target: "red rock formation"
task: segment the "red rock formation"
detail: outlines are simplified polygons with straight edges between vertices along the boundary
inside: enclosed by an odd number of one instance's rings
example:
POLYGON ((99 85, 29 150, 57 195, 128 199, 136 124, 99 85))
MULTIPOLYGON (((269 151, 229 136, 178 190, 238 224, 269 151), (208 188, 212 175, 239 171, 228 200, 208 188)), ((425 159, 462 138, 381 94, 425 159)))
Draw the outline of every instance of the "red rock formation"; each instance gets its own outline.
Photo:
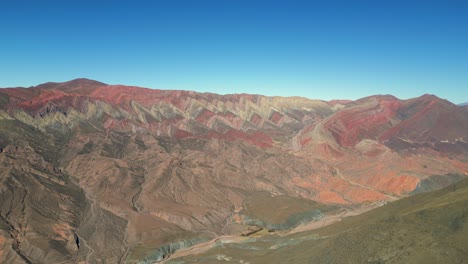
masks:
POLYGON ((392 96, 373 96, 350 102, 345 100, 326 102, 296 97, 286 98, 244 94, 224 95, 186 91, 157 90, 106 84, 83 79, 62 83, 49 83, 30 88, 0 89, 0 163, 4 166, 0 181, 0 198, 4 203, 0 225, 9 227, 0 229, 0 262, 7 253, 9 262, 25 258, 38 262, 85 261, 116 263, 121 259, 140 260, 152 254, 156 248, 171 242, 220 234, 229 229, 230 225, 248 217, 241 214, 244 199, 260 195, 282 195, 312 199, 318 202, 345 205, 397 199, 413 192, 431 175, 441 175, 449 181, 459 179, 445 174, 468 175, 468 115, 466 109, 433 96, 425 96, 408 100, 400 100, 392 96), (57 252, 49 255, 44 245, 50 242, 56 244, 57 252), (45 227, 36 221, 36 217, 46 217, 40 221, 51 224, 45 227), (78 252, 75 243, 75 233, 82 245, 78 252), (108 235, 108 244, 101 243, 108 235))

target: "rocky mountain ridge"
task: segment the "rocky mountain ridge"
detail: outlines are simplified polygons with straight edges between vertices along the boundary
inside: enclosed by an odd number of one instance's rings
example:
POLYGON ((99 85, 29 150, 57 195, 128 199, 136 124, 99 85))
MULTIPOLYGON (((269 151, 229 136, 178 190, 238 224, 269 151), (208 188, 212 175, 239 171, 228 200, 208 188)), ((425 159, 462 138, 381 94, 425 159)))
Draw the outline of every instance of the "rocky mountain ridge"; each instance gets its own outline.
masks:
POLYGON ((0 213, 0 261, 35 263, 85 262, 92 263, 134 263, 160 252, 162 246, 176 244, 182 241, 202 241, 223 234, 240 233, 250 220, 261 215, 265 226, 288 227, 290 217, 297 215, 324 215, 333 208, 388 202, 419 192, 437 189, 465 178, 468 173, 468 110, 431 95, 405 100, 386 95, 373 96, 354 101, 324 101, 295 97, 287 98, 245 94, 225 95, 187 91, 158 90, 118 85, 110 85, 86 79, 79 79, 63 83, 48 83, 29 88, 0 88, 0 198, 3 202, 0 213), (264 203, 266 197, 286 197, 278 200, 282 206, 272 209, 264 203), (317 205, 308 205, 313 200, 317 205))

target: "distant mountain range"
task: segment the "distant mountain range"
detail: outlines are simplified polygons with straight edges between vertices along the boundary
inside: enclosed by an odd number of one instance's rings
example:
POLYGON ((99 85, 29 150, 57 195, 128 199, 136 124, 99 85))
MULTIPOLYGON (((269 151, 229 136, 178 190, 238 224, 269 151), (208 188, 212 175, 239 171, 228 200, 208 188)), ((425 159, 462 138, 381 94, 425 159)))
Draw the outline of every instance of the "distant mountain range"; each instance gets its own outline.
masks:
POLYGON ((459 104, 457 105, 461 106, 468 106, 468 102, 459 104))
POLYGON ((48 83, 28 88, 0 88, 0 167, 0 263, 131 263, 156 261, 165 258, 178 249, 215 238, 224 234, 237 235, 252 225, 276 230, 293 228, 299 224, 320 219, 344 210, 351 211, 357 208, 380 205, 417 193, 436 190, 464 179, 468 173, 468 109, 429 94, 404 101, 390 95, 374 95, 354 101, 332 101, 314 100, 298 97, 272 97, 248 94, 222 95, 189 91, 147 89, 133 86, 111 85, 87 79, 79 79, 61 83, 48 83))

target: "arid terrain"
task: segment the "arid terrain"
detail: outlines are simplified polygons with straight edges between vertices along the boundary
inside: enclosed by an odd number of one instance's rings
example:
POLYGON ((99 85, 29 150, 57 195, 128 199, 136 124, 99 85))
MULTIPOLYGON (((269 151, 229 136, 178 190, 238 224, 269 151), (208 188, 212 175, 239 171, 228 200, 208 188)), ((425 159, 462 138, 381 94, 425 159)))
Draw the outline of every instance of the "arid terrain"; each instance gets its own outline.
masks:
POLYGON ((258 235, 253 235, 249 237, 238 237, 222 238, 212 243, 200 244, 199 248, 193 247, 188 250, 177 251, 166 263, 271 263, 429 263, 468 263, 468 233, 467 229, 468 217, 468 179, 442 190, 429 192, 405 198, 359 215, 344 218, 339 222, 325 226, 313 228, 309 231, 258 235))
POLYGON ((85 78, 62 83, 46 83, 31 88, 0 88, 0 263, 151 263, 165 259, 178 250, 195 246, 203 249, 179 259, 170 259, 169 263, 215 263, 229 261, 240 263, 438 263, 444 259, 453 264, 467 255, 467 208, 466 179, 468 175, 468 108, 431 95, 405 100, 388 95, 376 95, 353 101, 346 100, 326 101, 295 97, 271 97, 247 94, 222 95, 187 91, 149 89, 119 85, 109 85, 85 78), (264 228, 255 234, 243 237, 239 234, 253 227, 264 228), (231 239, 240 243, 218 242, 231 239), (358 216, 344 217, 371 210, 358 216))

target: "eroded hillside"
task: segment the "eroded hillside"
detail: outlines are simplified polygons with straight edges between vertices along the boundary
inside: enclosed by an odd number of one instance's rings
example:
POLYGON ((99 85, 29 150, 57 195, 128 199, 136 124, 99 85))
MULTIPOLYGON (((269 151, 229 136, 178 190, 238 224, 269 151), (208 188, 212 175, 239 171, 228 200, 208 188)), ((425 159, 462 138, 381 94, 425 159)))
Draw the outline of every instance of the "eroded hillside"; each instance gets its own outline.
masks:
POLYGON ((258 95, 220 95, 187 91, 155 90, 117 85, 109 85, 85 79, 79 79, 64 83, 47 83, 36 87, 0 89, 0 197, 2 204, 0 215, 0 261, 11 263, 63 263, 70 262, 107 263, 148 261, 160 259, 180 247, 185 247, 226 234, 238 234, 252 224, 288 229, 307 221, 317 220, 344 208, 381 204, 415 193, 437 189, 464 179, 468 171, 468 110, 436 97, 427 95, 409 100, 400 100, 391 96, 374 96, 354 101, 325 101, 296 98, 269 97, 258 95), (276 205, 267 205, 273 199, 276 205))

